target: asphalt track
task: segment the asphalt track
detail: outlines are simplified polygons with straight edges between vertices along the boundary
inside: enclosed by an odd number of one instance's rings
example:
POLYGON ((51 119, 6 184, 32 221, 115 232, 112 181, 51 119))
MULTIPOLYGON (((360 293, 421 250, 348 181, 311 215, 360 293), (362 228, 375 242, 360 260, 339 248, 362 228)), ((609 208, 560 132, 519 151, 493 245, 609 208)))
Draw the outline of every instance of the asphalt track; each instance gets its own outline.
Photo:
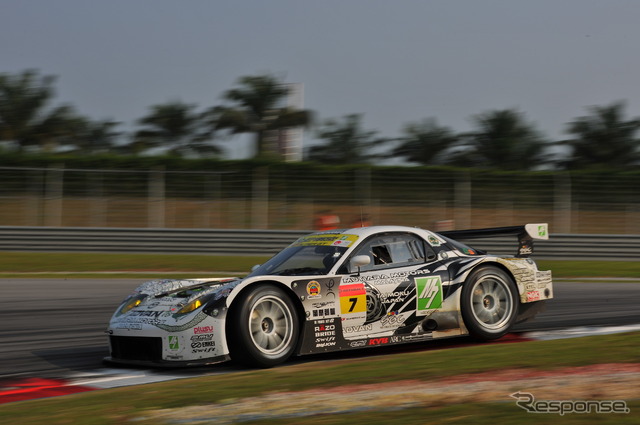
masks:
MULTIPOLYGON (((143 280, 139 279, 0 279, 0 380, 35 377, 42 378, 63 378, 103 368, 102 360, 108 353, 107 338, 104 331, 112 312, 124 297, 143 280)), ((588 282, 555 282, 555 299, 548 302, 546 311, 538 315, 534 320, 518 325, 515 330, 524 331, 544 331, 579 326, 615 326, 640 324, 640 310, 636 304, 640 296, 640 283, 606 281, 588 282)), ((226 365, 209 366, 209 372, 223 372, 231 367, 226 365)), ((439 341, 421 344, 426 347, 439 341)))

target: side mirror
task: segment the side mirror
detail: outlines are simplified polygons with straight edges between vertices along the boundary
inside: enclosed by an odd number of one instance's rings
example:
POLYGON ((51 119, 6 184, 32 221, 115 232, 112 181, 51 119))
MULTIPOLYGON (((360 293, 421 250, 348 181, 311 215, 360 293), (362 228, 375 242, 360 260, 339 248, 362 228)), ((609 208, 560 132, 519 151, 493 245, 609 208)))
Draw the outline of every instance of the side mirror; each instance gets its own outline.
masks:
POLYGON ((262 265, 259 264, 254 265, 251 269, 251 272, 255 271, 257 269, 262 265))
POLYGON ((360 268, 367 265, 371 262, 371 258, 367 255, 360 255, 353 257, 350 261, 350 272, 360 272, 360 268))

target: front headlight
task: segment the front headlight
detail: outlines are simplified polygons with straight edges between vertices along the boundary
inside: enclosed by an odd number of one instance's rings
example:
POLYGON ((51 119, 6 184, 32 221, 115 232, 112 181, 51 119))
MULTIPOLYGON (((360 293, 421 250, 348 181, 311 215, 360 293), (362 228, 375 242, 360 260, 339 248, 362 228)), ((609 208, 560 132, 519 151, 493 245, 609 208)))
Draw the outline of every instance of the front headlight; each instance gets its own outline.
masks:
POLYGON ((123 303, 122 307, 118 310, 118 315, 124 314, 141 304, 148 295, 146 294, 136 294, 138 295, 133 295, 126 299, 123 303))
POLYGON ((203 305, 203 300, 199 298, 187 304, 180 309, 176 314, 186 314, 191 312, 199 308, 203 305))

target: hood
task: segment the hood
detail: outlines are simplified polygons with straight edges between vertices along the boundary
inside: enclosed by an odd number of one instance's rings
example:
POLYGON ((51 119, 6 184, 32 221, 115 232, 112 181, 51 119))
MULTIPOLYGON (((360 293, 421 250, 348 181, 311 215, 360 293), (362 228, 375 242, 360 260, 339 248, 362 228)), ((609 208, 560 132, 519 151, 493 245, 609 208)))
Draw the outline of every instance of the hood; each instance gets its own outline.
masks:
POLYGON ((164 280, 149 281, 142 284, 124 300, 114 315, 114 317, 126 316, 130 317, 158 315, 164 312, 179 319, 176 315, 185 306, 194 305, 193 309, 179 314, 183 317, 187 316, 190 312, 198 310, 204 304, 227 297, 233 288, 239 284, 242 280, 238 278, 211 278, 206 279, 164 280), (199 300, 198 304, 191 304, 199 300))

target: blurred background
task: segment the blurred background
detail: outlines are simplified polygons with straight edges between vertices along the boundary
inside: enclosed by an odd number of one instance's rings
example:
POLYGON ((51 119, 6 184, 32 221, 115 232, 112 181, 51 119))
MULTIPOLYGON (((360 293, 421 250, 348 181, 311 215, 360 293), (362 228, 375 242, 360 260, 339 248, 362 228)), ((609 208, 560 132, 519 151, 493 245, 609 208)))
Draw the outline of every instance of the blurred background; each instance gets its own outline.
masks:
POLYGON ((222 2, 120 1, 91 4, 80 0, 0 2, 0 226, 314 229, 323 216, 338 216, 340 228, 366 224, 399 224, 442 230, 548 222, 553 233, 640 234, 640 123, 637 44, 640 4, 627 2, 549 1, 521 4, 498 0, 482 2, 370 1, 303 3, 291 0, 222 2))

